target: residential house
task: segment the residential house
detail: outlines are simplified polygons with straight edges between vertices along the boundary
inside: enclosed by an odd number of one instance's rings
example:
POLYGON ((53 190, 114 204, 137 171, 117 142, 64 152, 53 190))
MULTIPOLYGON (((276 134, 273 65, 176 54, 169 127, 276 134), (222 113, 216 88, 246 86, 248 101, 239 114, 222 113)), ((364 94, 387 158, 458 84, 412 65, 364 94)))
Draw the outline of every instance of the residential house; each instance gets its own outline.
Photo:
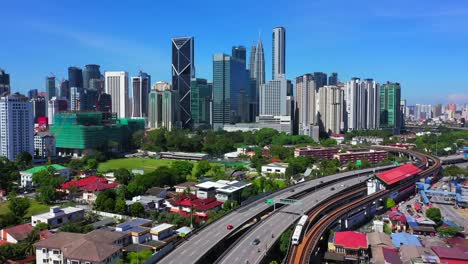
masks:
POLYGON ((368 251, 368 243, 366 234, 361 233, 352 231, 344 231, 342 232, 336 232, 330 236, 328 243, 328 250, 325 255, 325 259, 336 261, 352 261, 363 262, 367 261, 369 256, 368 251))
POLYGON ((84 219, 84 209, 75 207, 70 207, 62 208, 55 206, 50 208, 49 212, 31 216, 31 223, 33 227, 40 223, 47 223, 50 228, 54 228, 59 227, 67 223, 79 221, 84 219))
POLYGON ((197 190, 197 189, 196 185, 199 184, 195 182, 191 182, 187 181, 188 182, 185 182, 178 184, 174 186, 176 192, 179 193, 183 193, 186 191, 184 190, 190 189, 190 191, 192 194, 196 194, 197 190))
POLYGON ((136 219, 130 220, 120 224, 116 226, 116 231, 131 235, 131 240, 133 244, 139 244, 151 240, 151 236, 150 231, 152 223, 153 222, 147 219, 137 218, 136 219))
POLYGON ((162 240, 173 235, 174 233, 174 225, 166 223, 162 223, 162 224, 157 225, 152 228, 151 227, 150 234, 152 235, 152 239, 155 240, 162 240))
POLYGON ((15 244, 22 241, 22 240, 26 239, 30 232, 31 232, 35 229, 29 224, 20 224, 22 225, 18 225, 0 230, 0 241, 15 244))
POLYGON ((161 211, 165 210, 165 199, 156 196, 146 195, 140 195, 132 198, 132 200, 128 200, 127 199, 126 204, 128 207, 132 205, 133 204, 138 202, 142 204, 146 210, 154 210, 161 211))
POLYGON ((286 170, 288 167, 288 163, 274 162, 266 165, 263 165, 261 168, 262 175, 273 174, 285 175, 286 171, 286 170))
POLYGON ((53 165, 49 165, 37 166, 32 168, 25 171, 21 171, 20 174, 21 178, 20 185, 23 188, 29 188, 34 187, 33 180, 33 174, 46 170, 50 167, 54 168, 56 170, 55 175, 57 176, 61 176, 65 178, 65 180, 69 180, 70 176, 70 169, 65 167, 58 164, 51 164, 53 165))
POLYGON ((118 182, 110 182, 105 178, 97 176, 91 176, 86 178, 75 180, 69 181, 61 185, 62 191, 69 193, 74 189, 81 194, 81 200, 88 203, 91 203, 95 201, 99 193, 103 191, 108 189, 112 189, 118 186, 118 182))

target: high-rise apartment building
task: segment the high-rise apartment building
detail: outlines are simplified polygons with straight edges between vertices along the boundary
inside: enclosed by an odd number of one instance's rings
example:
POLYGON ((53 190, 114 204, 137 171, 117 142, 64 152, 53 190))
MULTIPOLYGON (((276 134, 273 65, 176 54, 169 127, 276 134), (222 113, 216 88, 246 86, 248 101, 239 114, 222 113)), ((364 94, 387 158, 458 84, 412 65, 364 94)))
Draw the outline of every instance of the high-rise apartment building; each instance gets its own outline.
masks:
POLYGON ((364 129, 368 129, 373 130, 379 128, 379 84, 372 79, 365 79, 361 84, 361 89, 364 94, 365 95, 360 97, 363 98, 364 96, 365 113, 364 129))
POLYGON ((344 84, 344 116, 343 118, 345 131, 358 130, 377 129, 379 126, 379 103, 380 105, 379 96, 379 84, 372 79, 366 79, 362 81, 360 78, 353 78, 344 84))
POLYGON ((11 90, 10 83, 10 75, 6 73, 3 69, 0 68, 0 96, 4 95, 9 94, 11 90))
POLYGON ((211 110, 212 94, 213 84, 208 82, 207 79, 195 78, 191 80, 191 90, 192 88, 191 97, 192 102, 191 106, 192 112, 192 117, 194 128, 199 128, 206 129, 211 128, 211 110))
POLYGON ((148 107, 148 120, 147 124, 149 128, 160 128, 165 127, 168 129, 172 129, 175 121, 174 119, 177 115, 176 111, 177 109, 175 106, 177 102, 176 97, 176 93, 172 89, 170 83, 160 81, 153 85, 151 90, 149 94, 148 107))
POLYGON ((110 71, 105 73, 105 93, 111 95, 112 107, 112 112, 117 113, 118 118, 130 117, 129 93, 128 84, 128 73, 124 71, 110 71))
POLYGON ((84 94, 83 96, 83 88, 75 87, 71 87, 70 92, 70 111, 77 112, 82 110, 84 94))
POLYGON ((296 78, 296 103, 297 107, 298 117, 299 134, 304 135, 311 135, 313 132, 313 128, 317 123, 317 94, 316 85, 312 74, 306 74, 296 78))
POLYGON ((70 89, 72 87, 84 88, 83 83, 83 73, 81 68, 75 67, 69 67, 68 70, 68 77, 69 85, 70 89))
POLYGON ((319 125, 324 132, 328 133, 340 133, 342 128, 343 104, 343 91, 340 87, 334 86, 324 86, 319 89, 319 109, 318 111, 319 125))
POLYGON ((132 77, 133 105, 132 113, 132 117, 148 117, 148 94, 150 90, 151 86, 150 81, 150 75, 140 71, 138 77, 132 77))
POLYGON ((190 83, 191 79, 195 77, 194 44, 194 37, 181 37, 172 39, 172 88, 177 91, 178 109, 177 123, 183 128, 192 128, 191 111, 190 107, 191 105, 191 96, 190 94, 191 90, 190 83))
POLYGON ((401 88, 399 83, 388 82, 380 87, 380 127, 384 129, 392 129, 394 133, 399 134, 401 126, 401 110, 400 106, 401 96, 401 88))
POLYGON ((213 57, 213 126, 214 129, 222 128, 224 124, 237 123, 242 120, 241 98, 247 89, 248 87, 248 79, 247 72, 243 63, 241 60, 225 54, 215 54, 213 57))
POLYGON ((18 153, 27 152, 34 156, 34 128, 32 107, 32 103, 24 96, 16 94, 0 97, 0 156, 4 156, 10 160, 16 160, 18 153))
POLYGON ((99 65, 91 64, 87 64, 89 65, 85 65, 85 67, 83 71, 82 70, 83 85, 82 87, 86 89, 90 88, 90 80, 95 79, 99 79, 101 75, 100 71, 100 67, 99 65))
POLYGON ((286 56, 286 31, 284 27, 274 27, 272 35, 272 78, 273 80, 277 79, 280 75, 285 75, 285 70, 286 66, 285 62, 286 56))
POLYGON ((284 74, 278 74, 274 80, 272 80, 265 84, 262 84, 260 88, 260 115, 282 116, 286 116, 288 111, 286 103, 287 95, 287 81, 284 74))

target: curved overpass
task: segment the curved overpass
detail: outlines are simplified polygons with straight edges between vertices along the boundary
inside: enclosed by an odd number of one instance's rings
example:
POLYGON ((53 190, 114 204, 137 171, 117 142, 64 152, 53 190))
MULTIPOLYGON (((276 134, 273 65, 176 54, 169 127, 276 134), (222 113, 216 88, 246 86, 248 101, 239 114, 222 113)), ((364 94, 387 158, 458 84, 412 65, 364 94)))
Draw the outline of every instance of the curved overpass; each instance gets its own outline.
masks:
MULTIPOLYGON (((363 206, 375 200, 385 196, 392 191, 407 188, 409 184, 403 186, 399 186, 391 190, 384 190, 356 200, 349 204, 338 208, 321 219, 314 225, 310 229, 306 229, 303 241, 297 246, 293 246, 288 257, 288 264, 310 263, 310 257, 319 240, 327 229, 341 217, 351 210, 358 207, 363 206)), ((402 151, 407 153, 410 155, 416 156, 420 161, 418 165, 423 171, 419 174, 423 177, 431 175, 438 172, 441 166, 441 161, 437 158, 412 151, 402 151), (429 163, 433 163, 430 166, 429 163)), ((327 210, 323 205, 317 210, 327 210)), ((311 215, 309 219, 314 216, 311 215)))
MULTIPOLYGON (((358 179, 364 179, 367 175, 376 171, 385 170, 394 167, 394 165, 380 167, 341 173, 336 174, 309 181, 286 188, 260 200, 258 200, 248 205, 239 208, 199 230, 190 236, 173 250, 160 260, 158 263, 177 264, 184 263, 197 263, 220 243, 243 226, 262 213, 272 208, 271 205, 264 203, 264 199, 287 199, 301 192, 311 191, 315 194, 314 189, 324 185, 328 185, 349 178, 355 178, 354 176, 362 174, 367 174, 358 179), (229 224, 233 225, 234 229, 228 231, 225 227, 229 224), (291 192, 292 188, 296 191, 291 192)), ((283 220, 290 225, 298 215, 294 214, 286 214, 291 217, 283 220)), ((310 199, 323 199, 325 191, 315 196, 309 195, 310 199)), ((356 183, 356 181, 351 180, 346 184, 356 183)), ((338 188, 336 191, 343 190, 338 188)), ((320 191, 321 189, 316 190, 316 192, 320 191)))

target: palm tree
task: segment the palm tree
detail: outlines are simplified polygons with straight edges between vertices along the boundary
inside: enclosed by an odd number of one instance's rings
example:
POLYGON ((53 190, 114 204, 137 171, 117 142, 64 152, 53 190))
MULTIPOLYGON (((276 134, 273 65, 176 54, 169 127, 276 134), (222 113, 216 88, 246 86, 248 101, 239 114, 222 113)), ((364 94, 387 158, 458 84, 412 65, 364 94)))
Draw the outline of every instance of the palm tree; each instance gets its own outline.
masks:
POLYGON ((25 245, 25 255, 30 256, 36 255, 35 254, 35 250, 34 243, 38 241, 40 238, 39 234, 37 230, 32 230, 34 231, 31 231, 22 243, 25 245))

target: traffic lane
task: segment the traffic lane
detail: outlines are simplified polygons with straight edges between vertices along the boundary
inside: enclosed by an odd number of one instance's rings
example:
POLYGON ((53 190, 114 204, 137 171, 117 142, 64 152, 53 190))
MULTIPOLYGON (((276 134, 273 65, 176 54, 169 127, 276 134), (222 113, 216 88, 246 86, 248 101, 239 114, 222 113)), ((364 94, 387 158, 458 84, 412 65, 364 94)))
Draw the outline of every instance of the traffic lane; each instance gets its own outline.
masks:
MULTIPOLYGON (((246 262, 251 263, 259 263, 272 245, 279 237, 291 224, 299 219, 301 215, 297 215, 288 213, 283 213, 296 205, 289 205, 282 208, 275 214, 265 219, 259 224, 246 236, 242 238, 220 262, 221 263, 238 263, 240 256, 244 257, 246 262), (252 246, 252 241, 257 238, 261 241, 258 246, 252 246)), ((315 200, 324 200, 335 194, 341 192, 349 186, 358 184, 367 178, 367 176, 363 176, 332 185, 329 188, 335 187, 334 191, 326 188, 320 189, 316 192, 306 196, 299 200, 302 202, 298 208, 298 211, 307 211, 316 206, 315 200)))
MULTIPOLYGON (((178 264, 181 263, 193 263, 199 260, 200 256, 206 254, 211 248, 213 246, 220 242, 225 236, 213 236, 213 230, 224 231, 226 236, 228 233, 225 229, 228 224, 234 224, 234 229, 230 231, 232 232, 249 219, 253 218, 259 211, 267 209, 270 205, 266 205, 263 201, 258 201, 237 210, 222 218, 201 231, 191 236, 168 254, 164 258, 160 260, 160 263, 178 264), (187 247, 194 251, 189 255, 195 255, 196 252, 198 257, 188 259, 180 252, 188 252, 187 247), (209 247, 205 248, 199 248, 199 240, 210 240, 209 247), (238 211, 249 212, 241 216, 232 214, 238 211)), ((375 170, 380 170, 394 167, 393 165, 383 166, 384 167, 366 169, 357 171, 345 172, 320 178, 313 180, 294 186, 295 194, 315 187, 323 182, 326 183, 337 179, 338 178, 354 175, 367 175, 375 170)), ((285 191, 274 197, 276 199, 282 199, 287 198, 292 195, 290 191, 285 191)))

